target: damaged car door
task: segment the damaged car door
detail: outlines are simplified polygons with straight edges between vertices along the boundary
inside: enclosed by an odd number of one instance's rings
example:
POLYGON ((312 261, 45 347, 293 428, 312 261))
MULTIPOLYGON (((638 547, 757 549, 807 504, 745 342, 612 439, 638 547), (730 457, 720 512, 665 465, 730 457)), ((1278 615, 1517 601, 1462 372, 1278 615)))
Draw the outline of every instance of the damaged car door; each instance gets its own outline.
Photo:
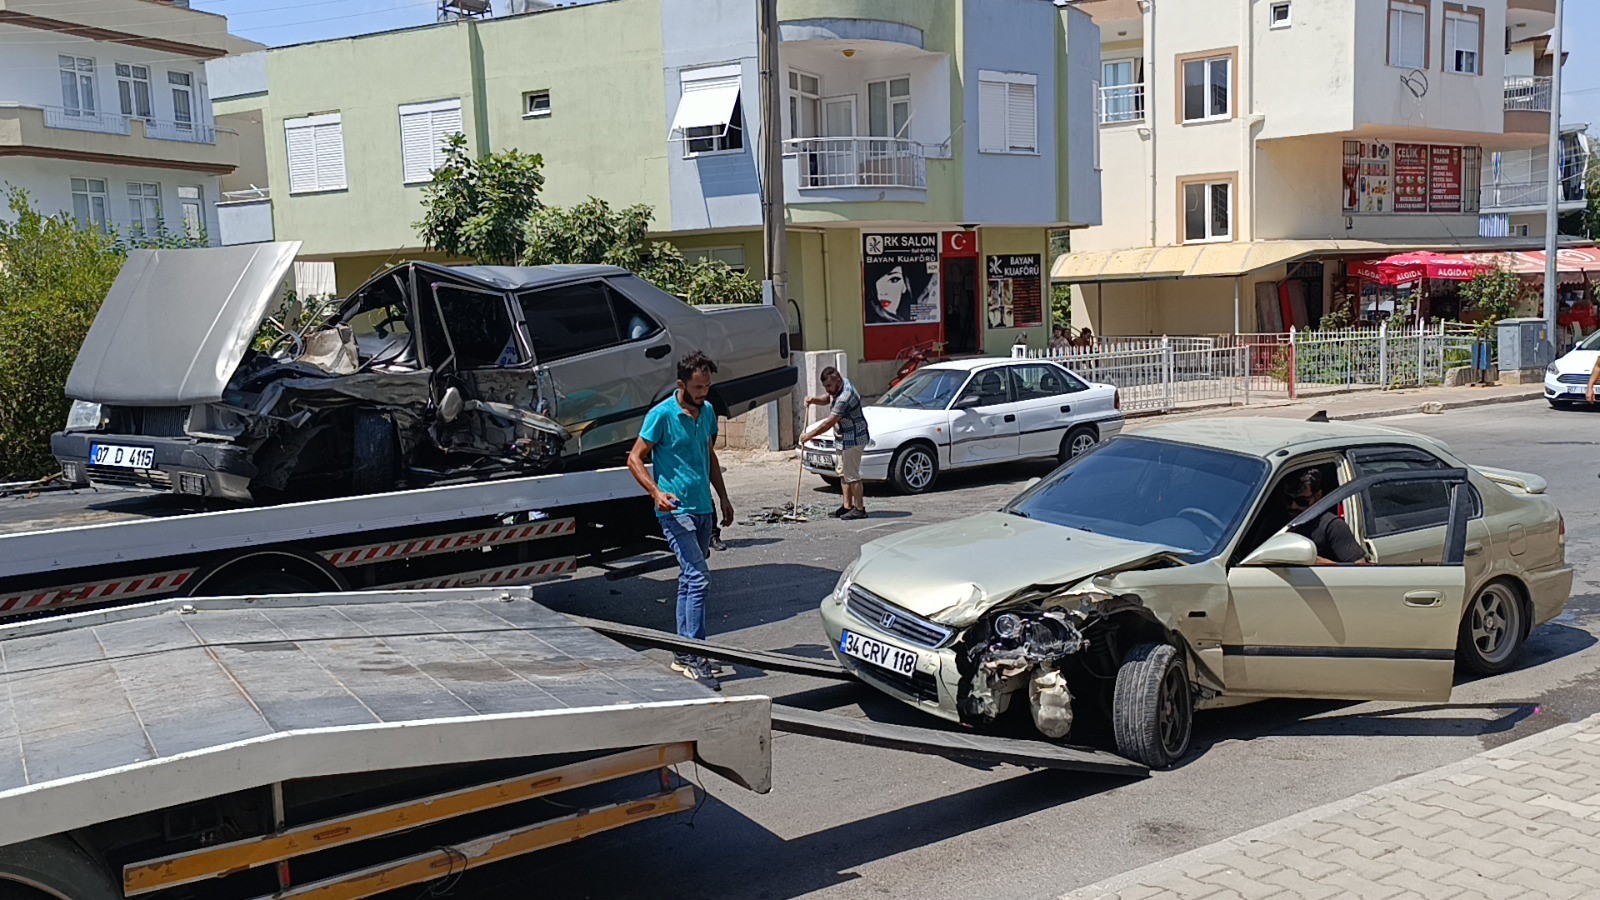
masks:
POLYGON ((534 360, 552 388, 555 416, 574 437, 567 452, 587 455, 608 449, 624 452, 638 434, 644 417, 654 403, 673 389, 676 377, 671 338, 662 325, 602 279, 524 291, 516 295, 516 304, 534 360))
POLYGON ((1224 678, 1228 694, 1339 699, 1448 699, 1452 684, 1457 627, 1463 608, 1467 580, 1463 560, 1472 499, 1465 469, 1395 471, 1358 478, 1328 494, 1230 569, 1228 579, 1232 602, 1223 637, 1224 678), (1448 518, 1436 564, 1317 565, 1317 548, 1305 534, 1322 515, 1355 496, 1365 501, 1373 491, 1400 485, 1438 485, 1449 495, 1448 518))

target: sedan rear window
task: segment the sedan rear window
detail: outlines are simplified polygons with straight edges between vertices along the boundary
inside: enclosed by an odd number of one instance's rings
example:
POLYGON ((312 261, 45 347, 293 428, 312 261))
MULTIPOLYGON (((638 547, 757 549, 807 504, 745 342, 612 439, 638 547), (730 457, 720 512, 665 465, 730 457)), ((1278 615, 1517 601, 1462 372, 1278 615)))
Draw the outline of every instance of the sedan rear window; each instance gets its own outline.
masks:
POLYGON ((1190 563, 1209 558, 1219 553, 1236 531, 1267 476, 1267 463, 1258 457, 1152 439, 1121 436, 1067 464, 1011 504, 1005 511, 1058 525, 1130 540, 1161 544, 1173 548, 1190 563))

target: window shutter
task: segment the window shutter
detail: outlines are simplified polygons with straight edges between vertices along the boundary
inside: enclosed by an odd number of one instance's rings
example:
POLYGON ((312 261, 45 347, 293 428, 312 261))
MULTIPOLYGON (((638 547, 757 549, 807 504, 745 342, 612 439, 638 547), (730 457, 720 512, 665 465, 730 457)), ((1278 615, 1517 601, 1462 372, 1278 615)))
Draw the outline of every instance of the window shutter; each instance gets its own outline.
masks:
POLYGON ((1004 152, 1008 149, 1007 144, 1008 129, 1006 120, 1007 112, 1008 85, 1004 82, 992 81, 980 81, 979 107, 980 132, 979 137, 980 151, 1004 152))
POLYGON ((463 131, 461 110, 459 106, 453 109, 435 111, 431 114, 432 130, 432 147, 430 172, 443 164, 445 143, 450 136, 463 131))
POLYGON ((335 123, 315 126, 316 187, 323 190, 344 188, 346 184, 346 175, 341 123, 335 123))
POLYGON ((1037 151, 1037 110, 1035 85, 1012 83, 1007 85, 1006 118, 1007 126, 1006 137, 1007 149, 1015 151, 1037 151))
POLYGON ((290 193, 317 190, 317 167, 315 141, 315 128, 308 127, 286 129, 290 193))
POLYGON ((430 180, 433 160, 431 112, 417 112, 401 115, 401 136, 404 182, 408 184, 430 180))

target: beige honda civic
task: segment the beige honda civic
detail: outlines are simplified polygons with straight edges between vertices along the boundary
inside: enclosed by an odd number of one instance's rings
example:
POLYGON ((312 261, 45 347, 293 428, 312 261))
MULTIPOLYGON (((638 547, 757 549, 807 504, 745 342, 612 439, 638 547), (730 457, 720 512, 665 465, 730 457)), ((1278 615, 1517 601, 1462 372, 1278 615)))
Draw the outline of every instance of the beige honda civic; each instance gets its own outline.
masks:
POLYGON ((1466 465, 1437 440, 1399 430, 1359 424, 1242 418, 1159 425, 1113 439, 1063 466, 1000 509, 883 538, 865 545, 820 609, 835 655, 853 674, 887 694, 949 720, 984 726, 1017 706, 1047 738, 1069 739, 1076 719, 1088 713, 1108 717, 1119 753, 1156 768, 1170 765, 1189 751, 1193 711, 1274 697, 1424 701, 1448 699, 1456 668, 1489 675, 1509 669, 1532 629, 1559 615, 1572 590, 1562 518, 1539 476, 1466 465))

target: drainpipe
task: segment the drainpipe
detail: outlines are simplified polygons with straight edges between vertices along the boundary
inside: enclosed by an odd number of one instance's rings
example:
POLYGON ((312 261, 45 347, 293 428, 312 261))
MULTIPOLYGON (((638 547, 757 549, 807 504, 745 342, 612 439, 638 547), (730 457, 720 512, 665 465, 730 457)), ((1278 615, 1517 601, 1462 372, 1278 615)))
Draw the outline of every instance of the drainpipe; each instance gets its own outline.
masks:
POLYGON ((1561 106, 1563 34, 1563 0, 1556 0, 1555 7, 1556 18, 1551 40, 1552 68, 1550 121, 1547 156, 1547 186, 1545 253, 1546 257, 1543 308, 1546 329, 1553 352, 1558 352, 1557 323, 1558 270, 1560 178, 1561 106))
POLYGON ((1254 78, 1253 55, 1254 27, 1253 14, 1256 0, 1244 0, 1241 9, 1241 34, 1238 70, 1235 75, 1243 89, 1238 93, 1241 108, 1238 112, 1242 128, 1241 166, 1240 189, 1248 191, 1248 203, 1235 203, 1240 213, 1236 240, 1255 240, 1256 182, 1255 134, 1265 118, 1255 113, 1254 102, 1254 78))
POLYGON ((1149 233, 1149 243, 1151 247, 1157 246, 1157 130, 1154 113, 1156 90, 1155 60, 1156 18, 1153 0, 1140 0, 1145 29, 1144 59, 1145 105, 1148 127, 1149 182, 1148 191, 1150 228, 1149 233))

